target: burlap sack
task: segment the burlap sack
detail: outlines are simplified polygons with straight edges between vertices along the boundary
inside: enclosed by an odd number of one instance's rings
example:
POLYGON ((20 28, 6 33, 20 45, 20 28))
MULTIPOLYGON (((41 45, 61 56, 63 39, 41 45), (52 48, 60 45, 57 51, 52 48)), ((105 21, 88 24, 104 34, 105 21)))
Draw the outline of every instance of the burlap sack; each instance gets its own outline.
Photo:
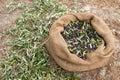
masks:
POLYGON ((114 42, 112 33, 109 28, 104 22, 102 19, 95 15, 90 13, 73 13, 71 14, 67 14, 60 17, 59 19, 55 21, 51 27, 49 34, 49 38, 45 45, 46 45, 46 47, 50 54, 54 59, 58 65, 59 65, 64 69, 70 71, 84 71, 93 69, 101 67, 107 65, 109 61, 112 54, 114 50, 114 42), (74 54, 70 53, 67 47, 67 44, 61 34, 62 31, 64 31, 64 25, 66 25, 71 21, 75 21, 79 19, 80 21, 84 21, 91 22, 91 23, 93 27, 98 33, 99 35, 103 37, 104 41, 103 41, 102 45, 99 46, 94 52, 88 53, 87 58, 88 59, 84 60, 78 57, 74 54), (104 43, 106 43, 106 47, 105 48, 104 43))

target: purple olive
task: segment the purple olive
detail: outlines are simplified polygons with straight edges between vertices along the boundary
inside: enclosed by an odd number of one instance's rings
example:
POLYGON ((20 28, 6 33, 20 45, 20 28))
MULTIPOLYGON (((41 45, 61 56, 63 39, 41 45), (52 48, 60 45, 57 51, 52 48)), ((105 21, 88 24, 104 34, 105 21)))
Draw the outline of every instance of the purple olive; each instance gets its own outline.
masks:
POLYGON ((97 49, 97 45, 93 44, 92 47, 94 50, 97 49))

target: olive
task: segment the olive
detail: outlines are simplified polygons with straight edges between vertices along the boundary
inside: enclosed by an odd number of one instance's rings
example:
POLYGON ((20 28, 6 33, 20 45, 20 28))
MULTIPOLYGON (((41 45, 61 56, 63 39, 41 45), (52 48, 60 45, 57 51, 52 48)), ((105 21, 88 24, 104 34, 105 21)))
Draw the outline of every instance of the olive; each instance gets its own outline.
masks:
POLYGON ((94 50, 97 49, 97 45, 93 44, 92 47, 94 50))

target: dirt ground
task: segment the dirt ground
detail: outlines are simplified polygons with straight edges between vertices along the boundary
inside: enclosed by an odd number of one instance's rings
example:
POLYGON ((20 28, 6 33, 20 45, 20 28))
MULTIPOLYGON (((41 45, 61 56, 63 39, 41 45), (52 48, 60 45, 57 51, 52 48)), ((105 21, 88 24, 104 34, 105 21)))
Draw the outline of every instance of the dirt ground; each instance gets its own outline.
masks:
MULTIPOLYGON (((58 0, 61 2, 65 4, 72 9, 75 9, 73 8, 77 7, 83 12, 90 12, 95 14, 103 18, 104 20, 110 28, 114 35, 115 43, 115 51, 113 55, 113 61, 108 65, 104 67, 97 69, 89 71, 83 72, 78 73, 78 77, 81 78, 83 79, 81 80, 120 80, 120 0, 73 0, 77 2, 73 2, 72 0, 58 0)), ((0 37, 1 37, 1 34, 5 32, 7 30, 14 25, 16 18, 18 18, 22 13, 24 11, 19 9, 14 11, 15 12, 8 13, 5 6, 10 2, 14 0, 0 0, 0 37)), ((6 49, 5 44, 9 37, 5 37, 5 38, 0 38, 0 52, 0 56, 5 55, 3 54, 7 53, 7 47, 6 49)), ((24 2, 28 5, 32 3, 32 0, 19 0, 17 1, 24 2)))
MULTIPOLYGON (((22 15, 23 10, 21 9, 17 9, 9 13, 6 7, 9 3, 14 1, 16 0, 0 0, 0 57, 3 57, 1 56, 8 53, 8 51, 9 47, 6 47, 5 44, 8 40, 10 37, 9 36, 3 37, 2 38, 2 34, 10 28, 15 24, 15 20, 22 15)), ((32 4, 32 0, 17 0, 18 3, 24 3, 28 6, 32 4)))

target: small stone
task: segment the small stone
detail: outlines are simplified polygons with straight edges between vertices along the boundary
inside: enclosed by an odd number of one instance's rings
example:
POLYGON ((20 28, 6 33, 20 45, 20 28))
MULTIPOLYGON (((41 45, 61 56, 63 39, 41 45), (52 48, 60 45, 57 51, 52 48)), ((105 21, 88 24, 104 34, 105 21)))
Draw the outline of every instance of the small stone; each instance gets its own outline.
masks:
POLYGON ((108 67, 104 67, 100 70, 99 75, 100 73, 100 78, 104 78, 106 74, 107 68, 108 67))

